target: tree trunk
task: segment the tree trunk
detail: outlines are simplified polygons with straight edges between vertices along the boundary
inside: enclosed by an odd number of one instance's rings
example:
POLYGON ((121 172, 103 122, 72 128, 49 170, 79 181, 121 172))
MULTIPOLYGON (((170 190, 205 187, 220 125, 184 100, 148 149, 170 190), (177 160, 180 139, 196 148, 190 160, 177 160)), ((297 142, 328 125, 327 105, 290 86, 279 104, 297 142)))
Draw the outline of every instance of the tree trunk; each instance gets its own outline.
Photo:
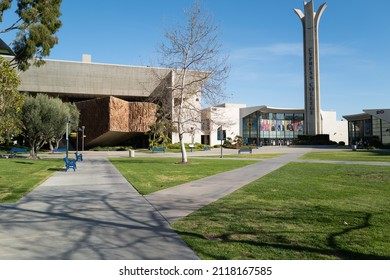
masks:
POLYGON ((59 147, 59 143, 61 142, 62 138, 58 138, 60 139, 56 139, 56 144, 55 149, 58 149, 59 147))
POLYGON ((35 158, 35 148, 32 144, 32 146, 30 146, 30 158, 35 158))
POLYGON ((184 141, 183 138, 183 134, 180 133, 179 136, 181 147, 182 159, 182 163, 186 163, 188 162, 187 153, 185 147, 184 141))
POLYGON ((52 141, 49 141, 49 147, 51 151, 52 154, 54 151, 54 149, 52 141))

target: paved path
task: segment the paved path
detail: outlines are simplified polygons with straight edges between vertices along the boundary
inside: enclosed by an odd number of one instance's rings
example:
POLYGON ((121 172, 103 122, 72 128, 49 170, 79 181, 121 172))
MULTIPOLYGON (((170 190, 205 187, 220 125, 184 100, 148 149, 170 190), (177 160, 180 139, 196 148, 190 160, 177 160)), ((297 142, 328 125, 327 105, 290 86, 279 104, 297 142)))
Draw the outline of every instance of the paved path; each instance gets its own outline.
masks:
POLYGON ((153 259, 197 259, 197 257, 170 227, 160 214, 142 197, 130 185, 106 159, 86 159, 79 167, 76 172, 58 172, 17 203, 7 204, 0 204, 0 259, 140 259, 144 260, 153 259))

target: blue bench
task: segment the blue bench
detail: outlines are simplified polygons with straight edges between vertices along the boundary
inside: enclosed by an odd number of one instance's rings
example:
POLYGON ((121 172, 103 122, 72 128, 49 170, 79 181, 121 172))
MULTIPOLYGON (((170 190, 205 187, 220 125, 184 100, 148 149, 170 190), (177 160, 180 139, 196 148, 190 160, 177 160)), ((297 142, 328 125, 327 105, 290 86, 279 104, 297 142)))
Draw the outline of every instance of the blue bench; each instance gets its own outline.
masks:
POLYGON ((240 148, 238 152, 238 154, 245 153, 253 154, 252 153, 252 148, 240 148))
POLYGON ((153 147, 152 150, 152 152, 165 152, 165 148, 161 147, 153 147))
POLYGON ((78 154, 76 151, 75 155, 76 159, 74 160, 79 161, 83 161, 83 155, 82 154, 78 154))
POLYGON ((52 150, 54 151, 52 152, 66 152, 66 148, 56 148, 52 150))
POLYGON ((25 148, 19 148, 13 147, 15 148, 11 148, 10 152, 6 154, 2 154, 1 153, 0 158, 12 158, 16 157, 16 154, 19 153, 27 153, 27 149, 25 148))
POLYGON ((15 148, 11 148, 10 152, 11 154, 22 153, 27 153, 27 149, 25 148, 19 148, 13 147, 15 148))
POLYGON ((69 159, 65 157, 65 158, 62 159, 66 162, 65 163, 66 170, 67 172, 69 168, 73 168, 74 172, 77 168, 76 164, 76 160, 69 159))

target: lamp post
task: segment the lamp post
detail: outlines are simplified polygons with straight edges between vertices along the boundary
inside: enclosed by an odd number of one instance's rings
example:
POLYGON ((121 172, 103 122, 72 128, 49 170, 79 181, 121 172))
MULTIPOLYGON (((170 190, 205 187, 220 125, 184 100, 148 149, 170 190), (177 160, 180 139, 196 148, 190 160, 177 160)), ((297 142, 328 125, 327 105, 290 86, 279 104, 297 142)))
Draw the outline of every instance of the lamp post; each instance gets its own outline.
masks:
POLYGON ((69 143, 69 125, 70 121, 68 117, 67 119, 66 126, 66 158, 68 159, 69 143))
POLYGON ((190 148, 191 152, 193 152, 194 144, 194 127, 191 127, 191 143, 190 148))
POLYGON ((76 138, 76 155, 78 155, 78 149, 79 143, 78 141, 79 137, 79 133, 80 129, 81 128, 77 127, 76 138))
POLYGON ((83 126, 81 127, 82 131, 82 152, 84 152, 84 139, 85 135, 84 134, 85 126, 83 126))

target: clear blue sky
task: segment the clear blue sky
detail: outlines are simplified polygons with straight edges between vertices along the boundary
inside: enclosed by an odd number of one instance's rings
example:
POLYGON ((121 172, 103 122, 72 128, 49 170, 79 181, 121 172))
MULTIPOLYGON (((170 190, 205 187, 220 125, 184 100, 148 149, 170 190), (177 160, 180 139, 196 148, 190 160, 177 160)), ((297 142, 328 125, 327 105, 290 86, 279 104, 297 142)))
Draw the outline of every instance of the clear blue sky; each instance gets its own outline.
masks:
MULTIPOLYGON (((226 86, 226 91, 233 97, 226 101, 230 103, 243 103, 249 106, 266 105, 276 107, 303 107, 303 84, 302 26, 298 17, 293 11, 294 7, 303 10, 303 0, 200 0, 201 6, 213 15, 222 32, 221 39, 225 52, 229 54, 231 73, 226 86)), ((321 19, 319 30, 320 42, 321 109, 336 111, 339 119, 342 115, 360 113, 362 109, 379 108, 390 108, 390 17, 388 13, 390 6, 390 0, 367 1, 359 0, 332 0, 324 1, 314 0, 315 10, 325 1, 328 5, 321 19)), ((131 65, 154 65, 157 60, 157 49, 163 40, 163 32, 184 20, 183 9, 191 7, 193 0, 119 0, 103 1, 81 0, 64 0, 62 6, 62 15, 63 26, 59 33, 59 44, 52 50, 51 59, 80 61, 83 53, 92 54, 92 62, 131 65)))

